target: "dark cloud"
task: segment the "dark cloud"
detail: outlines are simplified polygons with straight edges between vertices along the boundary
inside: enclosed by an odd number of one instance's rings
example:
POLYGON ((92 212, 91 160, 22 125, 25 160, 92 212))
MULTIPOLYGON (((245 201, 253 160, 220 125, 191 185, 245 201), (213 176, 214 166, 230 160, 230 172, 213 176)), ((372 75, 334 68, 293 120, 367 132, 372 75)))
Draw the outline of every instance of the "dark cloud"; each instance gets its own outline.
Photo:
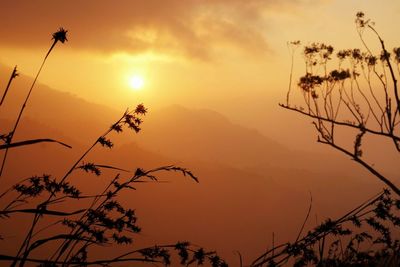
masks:
POLYGON ((246 0, 153 0, 139 1, 125 0, 121 1, 91 0, 80 1, 66 0, 55 1, 50 0, 3 1, 0 11, 0 46, 15 46, 30 47, 44 45, 44 40, 61 25, 70 31, 71 46, 75 48, 108 53, 118 51, 137 53, 150 50, 164 53, 183 54, 187 56, 206 59, 212 55, 214 48, 220 46, 232 46, 251 52, 258 53, 268 51, 268 45, 262 25, 264 21, 263 14, 266 10, 290 4, 297 4, 298 1, 246 0))

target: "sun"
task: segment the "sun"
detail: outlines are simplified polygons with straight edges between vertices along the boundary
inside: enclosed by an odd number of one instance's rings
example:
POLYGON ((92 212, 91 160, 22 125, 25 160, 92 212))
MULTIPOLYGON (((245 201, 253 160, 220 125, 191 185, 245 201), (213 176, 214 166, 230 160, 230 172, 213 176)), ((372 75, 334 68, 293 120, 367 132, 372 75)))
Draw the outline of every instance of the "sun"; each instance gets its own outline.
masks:
POLYGON ((134 75, 130 77, 129 78, 128 83, 129 81, 129 86, 134 90, 138 90, 142 89, 144 85, 144 81, 143 77, 142 77, 138 75, 134 75))

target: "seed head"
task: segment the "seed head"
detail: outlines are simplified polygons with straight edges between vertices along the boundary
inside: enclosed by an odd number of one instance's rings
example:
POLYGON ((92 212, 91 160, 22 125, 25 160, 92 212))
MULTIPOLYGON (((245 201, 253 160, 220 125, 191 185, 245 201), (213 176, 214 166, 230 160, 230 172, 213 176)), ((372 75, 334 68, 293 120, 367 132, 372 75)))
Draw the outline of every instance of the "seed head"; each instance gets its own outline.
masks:
POLYGON ((67 41, 68 41, 67 37, 67 33, 68 31, 61 27, 60 27, 58 31, 52 34, 53 38, 56 41, 54 42, 60 41, 62 43, 66 42, 67 41))

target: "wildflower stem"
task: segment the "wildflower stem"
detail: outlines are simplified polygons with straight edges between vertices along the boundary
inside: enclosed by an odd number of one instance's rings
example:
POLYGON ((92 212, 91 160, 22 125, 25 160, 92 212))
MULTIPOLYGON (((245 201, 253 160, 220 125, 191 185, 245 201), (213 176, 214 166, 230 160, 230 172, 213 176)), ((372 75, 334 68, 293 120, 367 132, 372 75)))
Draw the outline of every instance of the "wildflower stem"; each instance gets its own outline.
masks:
POLYGON ((0 106, 2 105, 4 101, 10 87, 12 82, 18 75, 17 70, 17 66, 15 66, 9 80, 4 93, 2 97, 0 102, 0 106))
MULTIPOLYGON (((18 126, 23 114, 34 87, 43 67, 49 55, 55 46, 58 41, 59 40, 55 39, 43 60, 41 65, 35 77, 27 95, 18 115, 17 119, 14 125, 13 129, 10 133, 10 136, 8 142, 11 143, 14 136, 18 127, 18 126)), ((0 170, 0 177, 2 176, 8 154, 9 147, 7 147, 3 158, 0 170)))

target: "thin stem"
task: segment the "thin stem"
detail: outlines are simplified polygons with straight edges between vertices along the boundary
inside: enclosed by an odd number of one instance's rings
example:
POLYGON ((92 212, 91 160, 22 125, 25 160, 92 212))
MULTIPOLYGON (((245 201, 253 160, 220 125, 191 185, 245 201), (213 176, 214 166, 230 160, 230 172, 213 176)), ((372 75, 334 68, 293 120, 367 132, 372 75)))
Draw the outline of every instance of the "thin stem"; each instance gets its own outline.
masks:
POLYGON ((10 77, 4 93, 2 97, 0 102, 0 106, 2 105, 4 101, 10 87, 12 82, 18 75, 17 70, 17 66, 15 66, 10 77))
MULTIPOLYGON (((27 95, 18 115, 12 131, 10 132, 9 143, 11 143, 14 136, 18 127, 18 126, 23 114, 34 87, 43 67, 49 55, 55 46, 58 41, 59 40, 55 39, 43 60, 41 65, 35 77, 27 95)), ((2 174, 3 173, 8 153, 9 148, 7 147, 3 158, 0 170, 0 178, 2 174)))

